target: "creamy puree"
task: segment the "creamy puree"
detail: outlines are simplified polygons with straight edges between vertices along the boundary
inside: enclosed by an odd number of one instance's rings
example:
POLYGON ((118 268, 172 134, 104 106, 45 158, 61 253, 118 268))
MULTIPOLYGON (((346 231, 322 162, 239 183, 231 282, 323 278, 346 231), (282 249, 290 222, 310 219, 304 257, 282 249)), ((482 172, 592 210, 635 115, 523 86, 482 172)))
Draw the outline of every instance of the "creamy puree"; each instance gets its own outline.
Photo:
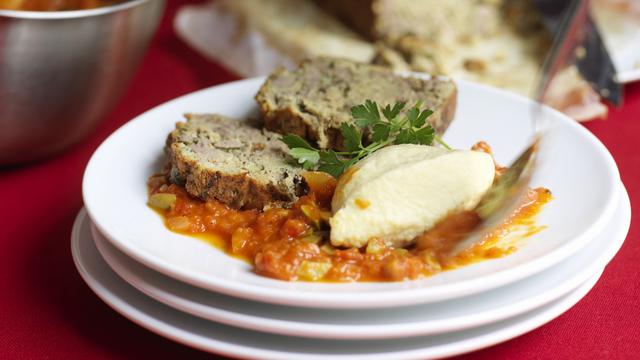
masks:
POLYGON ((448 150, 438 147, 408 144, 387 147, 377 152, 350 168, 346 174, 340 178, 332 203, 333 216, 330 220, 332 246, 359 247, 366 246, 371 239, 383 239, 387 246, 402 247, 408 245, 419 235, 453 212, 473 209, 494 181, 495 167, 492 157, 485 152, 466 150, 448 150))

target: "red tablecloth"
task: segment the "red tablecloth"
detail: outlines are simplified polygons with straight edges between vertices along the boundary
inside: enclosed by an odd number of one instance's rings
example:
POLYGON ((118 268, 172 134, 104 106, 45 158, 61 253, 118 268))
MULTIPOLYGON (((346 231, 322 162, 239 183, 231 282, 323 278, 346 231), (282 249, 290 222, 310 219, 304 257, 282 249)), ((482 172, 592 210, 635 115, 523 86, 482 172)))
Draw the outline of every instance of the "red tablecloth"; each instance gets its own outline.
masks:
MULTIPOLYGON (((64 154, 44 162, 17 167, 0 169, 0 359, 79 359, 204 358, 206 354, 181 346, 151 333, 130 322, 107 307, 89 290, 75 270, 70 253, 69 242, 72 223, 81 206, 81 181, 84 168, 92 152, 114 130, 137 115, 172 98, 203 88, 236 79, 219 66, 200 57, 177 39, 170 25, 177 8, 186 1, 170 1, 164 20, 141 67, 123 100, 91 136, 64 154)), ((530 333, 510 341, 463 357, 484 359, 639 358, 640 351, 640 221, 634 217, 627 241, 594 289, 572 309, 552 322, 530 333)), ((640 153, 637 149, 640 141, 640 84, 627 86, 626 106, 619 110, 612 110, 608 120, 589 123, 585 126, 604 142, 616 159, 631 199, 634 213, 640 210, 640 153)))

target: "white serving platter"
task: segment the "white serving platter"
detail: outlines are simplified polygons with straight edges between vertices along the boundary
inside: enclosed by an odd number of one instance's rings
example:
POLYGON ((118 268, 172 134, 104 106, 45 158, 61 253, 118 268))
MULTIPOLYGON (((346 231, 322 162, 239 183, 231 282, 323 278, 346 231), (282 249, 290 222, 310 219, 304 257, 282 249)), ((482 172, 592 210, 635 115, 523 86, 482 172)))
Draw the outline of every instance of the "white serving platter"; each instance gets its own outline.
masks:
POLYGON ((268 334, 235 328, 201 319, 173 309, 153 300, 139 292, 116 275, 102 259, 91 237, 89 222, 85 221, 79 216, 73 229, 71 245, 74 261, 82 277, 96 294, 113 309, 140 326, 169 339, 201 350, 236 358, 268 360, 350 360, 355 358, 363 360, 403 359, 430 359, 457 355, 490 346, 518 336, 545 324, 566 311, 588 293, 600 276, 601 270, 578 288, 560 299, 533 311, 498 323, 460 332, 426 337, 409 337, 400 339, 359 341, 311 339, 268 334))
POLYGON ((314 309, 267 304, 235 298, 188 285, 163 275, 144 266, 116 249, 92 226, 92 236, 101 255, 114 272, 139 291, 159 302, 189 314, 220 323, 251 330, 284 335, 328 339, 387 339, 440 334, 464 330, 501 321, 541 307, 573 291, 608 264, 622 246, 630 227, 631 211, 629 197, 623 188, 618 208, 612 220, 592 242, 570 258, 540 273, 512 284, 464 298, 429 304, 383 309, 314 309))

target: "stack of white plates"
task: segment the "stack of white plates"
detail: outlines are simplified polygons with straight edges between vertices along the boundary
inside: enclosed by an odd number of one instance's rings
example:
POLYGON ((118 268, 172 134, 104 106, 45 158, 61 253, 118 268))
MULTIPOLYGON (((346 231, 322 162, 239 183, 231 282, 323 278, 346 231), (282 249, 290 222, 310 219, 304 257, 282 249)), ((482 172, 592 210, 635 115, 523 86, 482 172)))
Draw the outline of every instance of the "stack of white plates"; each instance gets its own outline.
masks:
MULTIPOLYGON (((118 130, 99 147, 87 167, 83 187, 86 210, 79 213, 72 235, 72 249, 79 272, 95 293, 115 310, 147 329, 195 348, 236 357, 270 359, 337 359, 342 358, 399 359, 444 357, 467 352, 501 342, 534 329, 560 315, 587 294, 624 241, 630 224, 630 204, 615 164, 605 147, 589 132, 560 113, 545 108, 544 115, 553 126, 544 143, 533 185, 551 188, 555 198, 543 210, 536 221, 546 229, 518 243, 519 250, 508 257, 486 261, 420 280, 391 283, 360 283, 344 284, 285 282, 254 275, 250 266, 195 238, 178 235, 167 230, 158 215, 147 207, 146 179, 162 167, 164 140, 182 114, 214 112, 237 117, 249 116, 256 110, 252 99, 263 79, 252 79, 207 89, 175 100, 147 112, 118 130)), ((507 165, 525 146, 531 135, 532 103, 527 99, 498 90, 460 81, 457 117, 445 137, 448 143, 463 149, 482 139, 492 145, 498 161, 507 165)))

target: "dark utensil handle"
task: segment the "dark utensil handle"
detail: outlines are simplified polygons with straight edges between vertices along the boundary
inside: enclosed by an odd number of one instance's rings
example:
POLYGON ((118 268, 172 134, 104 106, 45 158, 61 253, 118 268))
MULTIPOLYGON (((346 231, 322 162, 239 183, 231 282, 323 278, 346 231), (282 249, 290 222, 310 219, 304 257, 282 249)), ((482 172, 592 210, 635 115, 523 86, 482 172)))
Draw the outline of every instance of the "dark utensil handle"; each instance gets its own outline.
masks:
POLYGON ((620 106, 622 102, 622 87, 616 79, 617 72, 602 39, 601 34, 590 15, 587 21, 588 22, 583 39, 582 47, 577 49, 576 64, 580 72, 590 84, 593 89, 603 97, 617 106, 620 106))

